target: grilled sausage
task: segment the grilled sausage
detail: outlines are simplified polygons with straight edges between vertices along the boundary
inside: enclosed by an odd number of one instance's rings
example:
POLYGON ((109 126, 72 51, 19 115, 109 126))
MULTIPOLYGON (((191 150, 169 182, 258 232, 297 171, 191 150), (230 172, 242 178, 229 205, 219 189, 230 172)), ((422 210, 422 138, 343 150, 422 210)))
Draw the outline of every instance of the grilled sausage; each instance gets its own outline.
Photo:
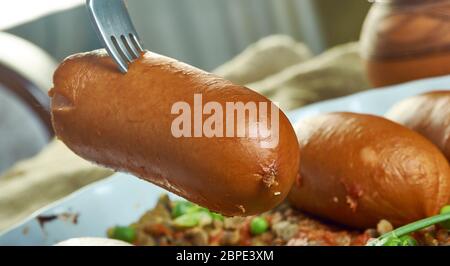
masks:
MULTIPOLYGON (((251 215, 271 209, 282 201, 287 195, 298 173, 299 161, 299 149, 294 130, 285 115, 281 112, 275 117, 279 118, 278 145, 273 147, 261 145, 275 139, 275 122, 270 117, 270 110, 278 110, 269 100, 245 87, 235 85, 221 78, 170 58, 146 51, 141 58, 131 63, 127 74, 121 74, 112 60, 103 50, 70 56, 59 66, 54 76, 54 86, 50 93, 52 100, 52 121, 57 136, 78 155, 93 162, 116 170, 129 172, 198 204, 225 215, 251 215), (255 138, 238 136, 232 137, 210 137, 194 135, 173 135, 172 127, 181 112, 173 113, 174 103, 184 102, 195 109, 195 94, 200 94, 204 103, 215 102, 225 109, 228 102, 256 103, 260 117, 256 120, 242 120, 246 132, 258 129, 258 125, 265 121, 269 124, 255 138), (268 104, 265 117, 258 102, 268 104)), ((216 122, 216 127, 231 126, 227 117, 216 122)), ((235 129, 239 126, 238 119, 233 120, 235 129)), ((205 116, 200 115, 200 120, 205 120, 205 116)))
POLYGON ((439 147, 449 161, 450 161, 450 90, 444 91, 435 91, 409 98, 395 105, 391 109, 386 115, 386 117, 403 125, 421 134, 430 140, 439 147))
POLYGON ((433 144, 417 133, 385 118, 370 115, 347 113, 330 113, 302 120, 296 127, 302 153, 300 168, 300 181, 293 188, 289 196, 291 203, 298 208, 345 225, 361 228, 373 228, 380 219, 388 219, 395 227, 438 213, 441 207, 446 204, 450 194, 450 168, 445 158, 433 144))

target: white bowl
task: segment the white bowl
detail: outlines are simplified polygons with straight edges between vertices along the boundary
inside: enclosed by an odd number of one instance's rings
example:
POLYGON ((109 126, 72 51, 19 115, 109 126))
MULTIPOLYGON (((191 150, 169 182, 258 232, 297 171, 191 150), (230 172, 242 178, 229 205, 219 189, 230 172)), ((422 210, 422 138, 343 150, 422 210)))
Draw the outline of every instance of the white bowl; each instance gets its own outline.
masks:
MULTIPOLYGON (((126 225, 136 220, 147 210, 153 207, 160 195, 167 192, 160 188, 130 175, 119 173, 86 187, 59 201, 37 212, 22 223, 3 233, 0 237, 0 245, 52 245, 64 240, 77 237, 105 237, 107 228, 116 225, 126 225), (51 217, 58 216, 60 217, 40 225, 38 217, 51 217)), ((304 117, 326 112, 339 111, 347 111, 382 115, 395 103, 407 97, 436 89, 450 89, 450 76, 423 80, 391 87, 363 92, 358 94, 314 104, 289 113, 289 119, 294 123, 304 117)), ((171 197, 177 197, 171 194, 171 197)))

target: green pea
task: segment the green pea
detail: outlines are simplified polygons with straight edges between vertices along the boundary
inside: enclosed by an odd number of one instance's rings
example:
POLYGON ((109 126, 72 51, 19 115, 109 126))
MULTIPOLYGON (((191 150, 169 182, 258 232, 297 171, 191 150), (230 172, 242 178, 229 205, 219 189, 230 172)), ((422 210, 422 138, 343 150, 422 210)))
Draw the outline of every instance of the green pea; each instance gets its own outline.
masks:
POLYGON ((261 217, 256 217, 252 219, 250 225, 250 230, 253 235, 259 235, 265 232, 269 229, 269 224, 267 220, 265 218, 261 217))
MULTIPOLYGON (((441 210, 440 214, 443 214, 450 213, 450 205, 446 205, 448 206, 444 206, 441 210)), ((441 222, 440 225, 444 228, 450 230, 450 220, 446 220, 448 221, 441 222)))
POLYGON ((191 207, 196 206, 192 203, 187 201, 176 201, 172 209, 172 217, 176 218, 183 215, 187 213, 188 209, 193 208, 191 207))
POLYGON ((132 243, 136 238, 136 231, 134 228, 127 226, 115 226, 117 227, 110 228, 107 233, 109 238, 120 240, 130 243, 132 243))
POLYGON ((408 235, 406 235, 399 238, 400 237, 392 237, 388 238, 386 242, 382 245, 387 246, 417 246, 417 241, 412 237, 408 235))

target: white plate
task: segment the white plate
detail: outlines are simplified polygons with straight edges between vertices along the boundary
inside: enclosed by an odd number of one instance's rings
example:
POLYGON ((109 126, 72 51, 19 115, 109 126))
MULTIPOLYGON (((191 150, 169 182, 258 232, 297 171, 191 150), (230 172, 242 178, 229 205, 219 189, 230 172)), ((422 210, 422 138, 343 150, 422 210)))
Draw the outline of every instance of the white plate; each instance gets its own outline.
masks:
MULTIPOLYGON (((74 237, 104 237, 107 228, 114 225, 126 225, 136 220, 147 210, 153 207, 159 196, 166 191, 160 188, 129 175, 118 173, 109 178, 86 187, 60 201, 37 212, 21 224, 5 232, 0 238, 0 245, 51 245, 63 240, 74 237), (45 223, 43 227, 39 224, 37 217, 59 215, 64 214, 78 214, 77 224, 71 219, 65 220, 61 218, 45 223)), ((450 76, 438 78, 423 80, 387 88, 368 91, 350 96, 318 103, 289 113, 288 116, 293 123, 304 117, 324 112, 339 111, 347 111, 382 115, 395 103, 407 97, 428 91, 439 89, 450 89, 450 76)))

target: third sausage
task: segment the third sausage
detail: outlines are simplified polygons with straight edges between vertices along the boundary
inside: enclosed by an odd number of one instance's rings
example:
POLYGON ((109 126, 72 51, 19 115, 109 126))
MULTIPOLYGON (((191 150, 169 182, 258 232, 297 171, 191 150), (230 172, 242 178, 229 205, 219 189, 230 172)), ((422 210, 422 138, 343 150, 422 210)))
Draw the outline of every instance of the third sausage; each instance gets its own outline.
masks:
POLYGON ((439 147, 450 162, 450 91, 448 90, 442 91, 435 91, 412 97, 398 103, 387 113, 386 117, 403 125, 413 130, 418 132, 430 140, 439 147))

